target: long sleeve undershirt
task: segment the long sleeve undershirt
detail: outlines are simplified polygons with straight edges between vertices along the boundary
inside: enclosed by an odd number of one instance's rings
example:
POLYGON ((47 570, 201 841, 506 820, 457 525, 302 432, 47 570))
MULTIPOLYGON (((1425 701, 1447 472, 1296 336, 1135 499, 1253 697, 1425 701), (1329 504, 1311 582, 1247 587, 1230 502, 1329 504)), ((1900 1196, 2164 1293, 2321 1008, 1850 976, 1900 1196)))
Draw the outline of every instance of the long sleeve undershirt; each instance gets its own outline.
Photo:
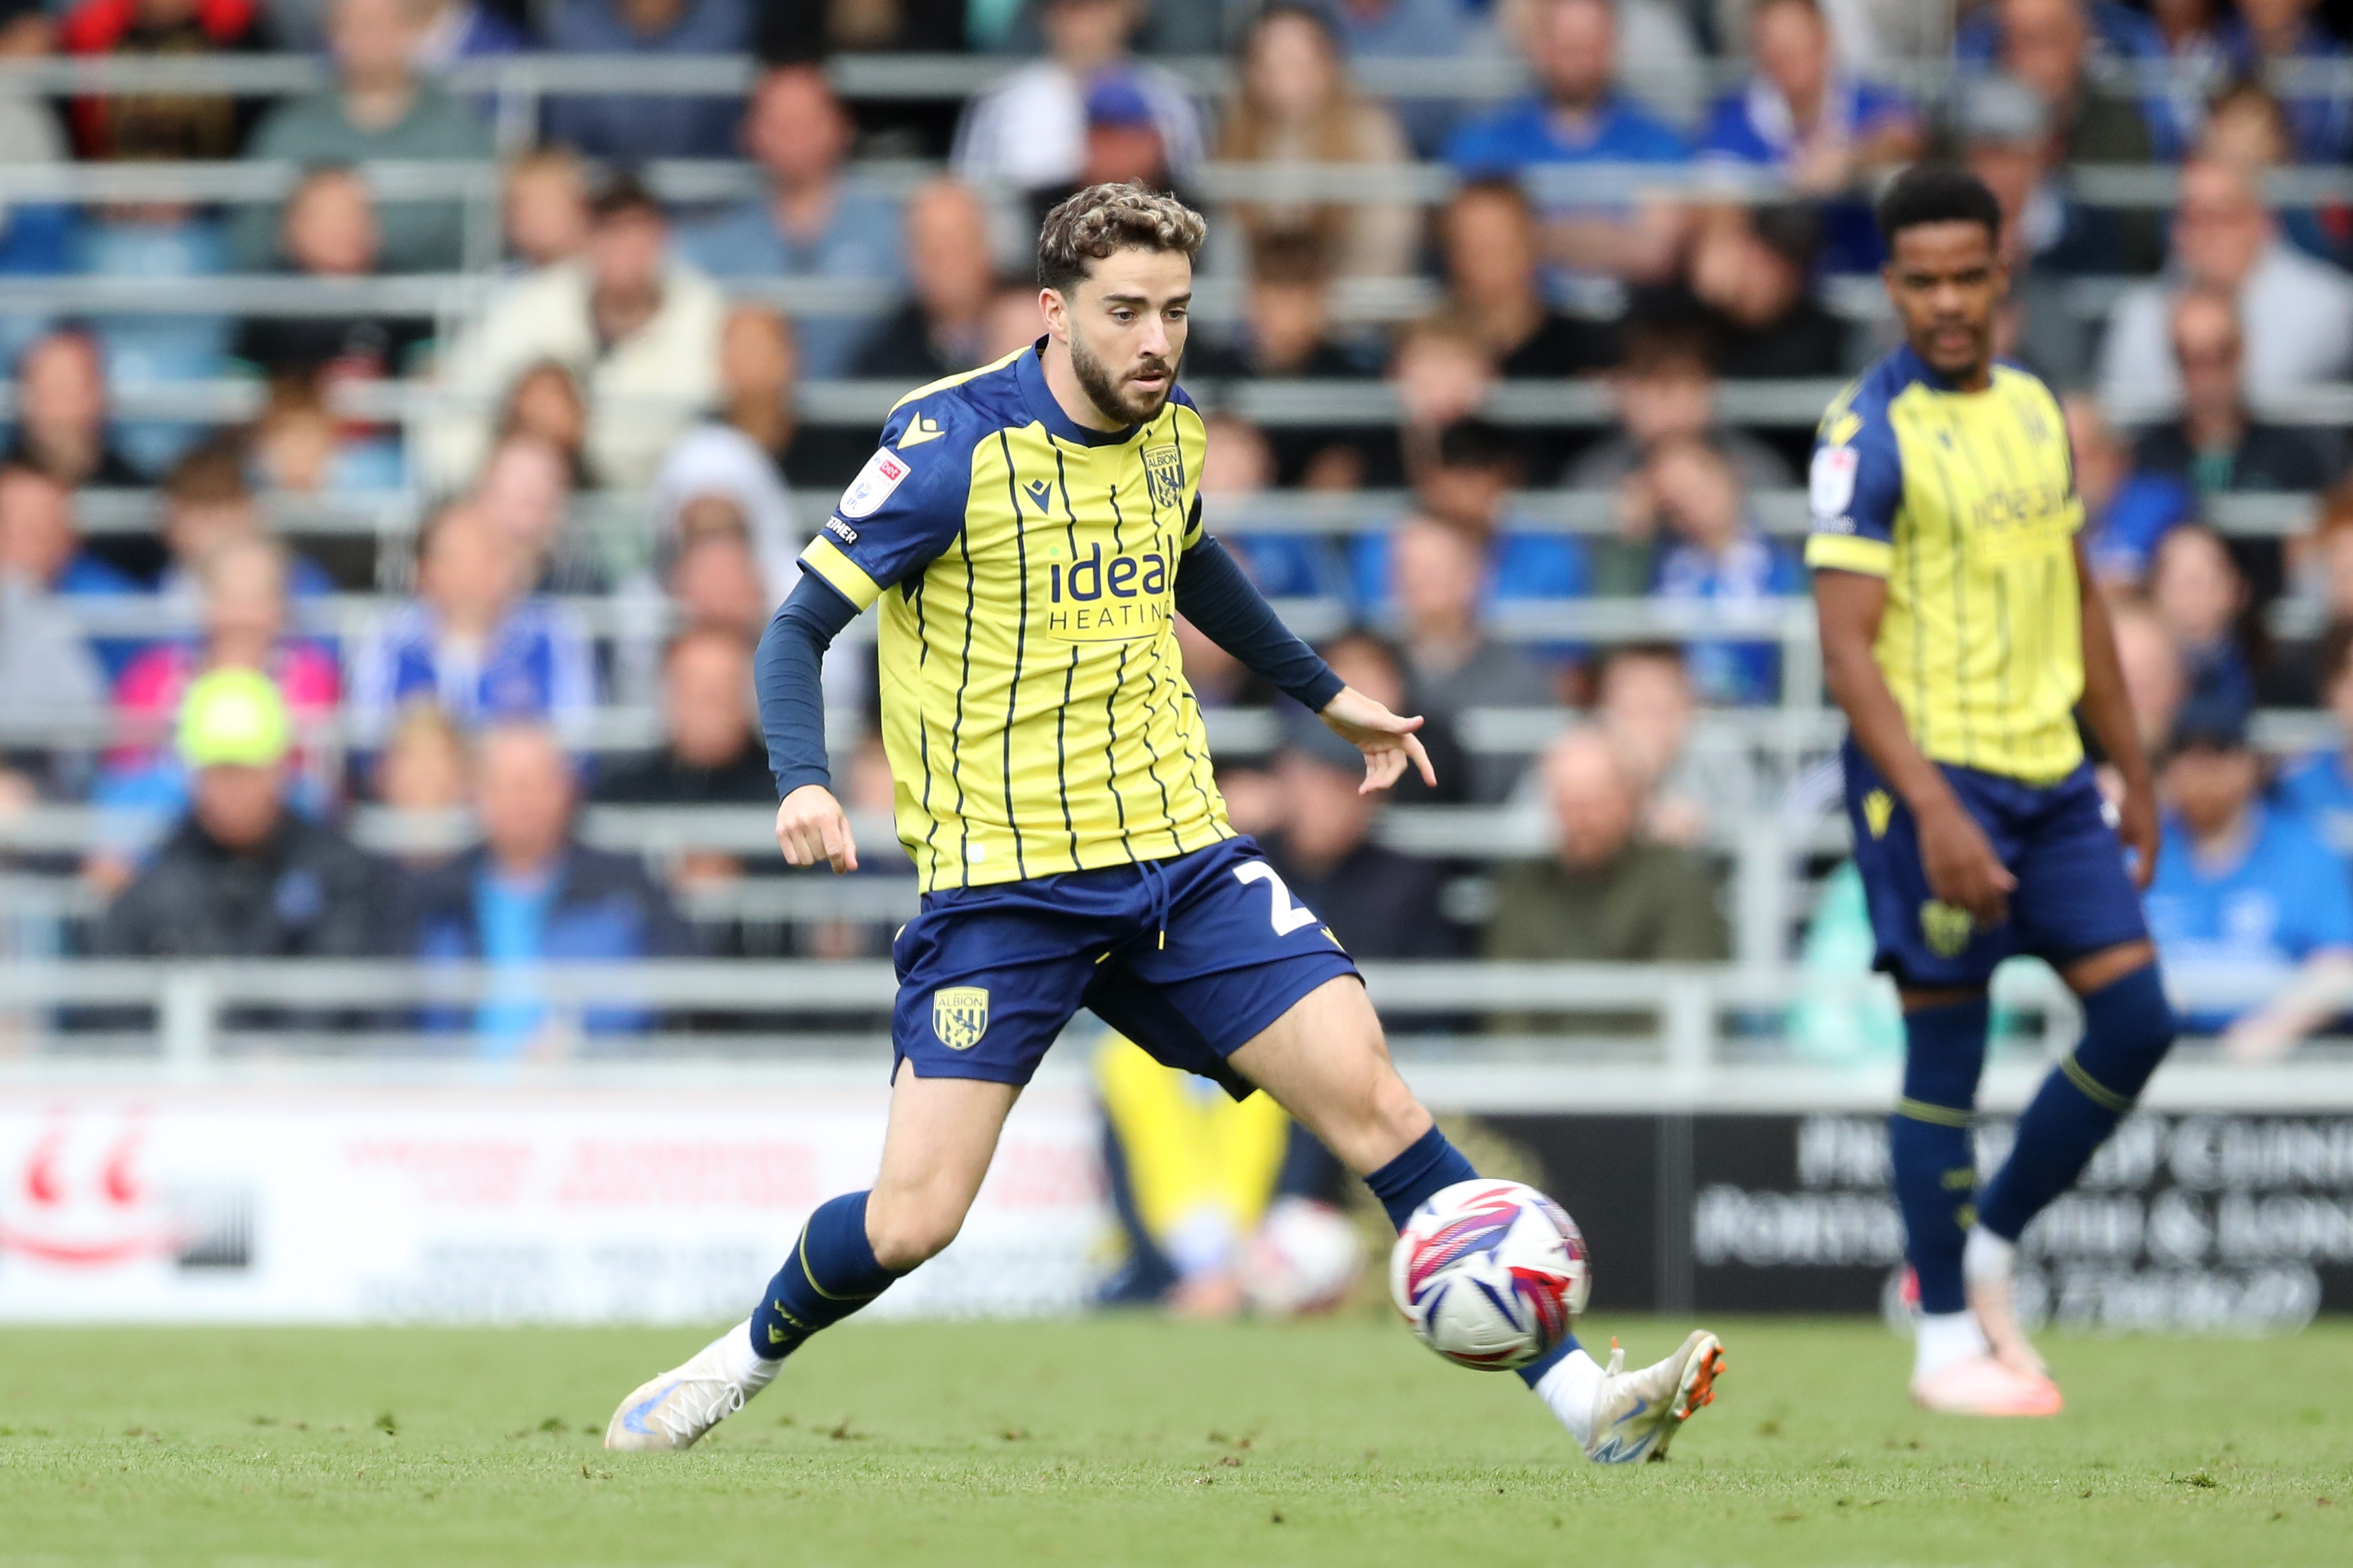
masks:
MULTIPOLYGON (((819 671, 826 648, 860 612, 850 602, 815 574, 806 572, 763 636, 755 658, 755 684, 771 765, 780 799, 806 784, 830 786, 819 671)), ((1320 712, 1345 685, 1313 649, 1288 629, 1216 539, 1205 537, 1181 557, 1175 592, 1176 607, 1201 631, 1247 667, 1314 711, 1320 712)))

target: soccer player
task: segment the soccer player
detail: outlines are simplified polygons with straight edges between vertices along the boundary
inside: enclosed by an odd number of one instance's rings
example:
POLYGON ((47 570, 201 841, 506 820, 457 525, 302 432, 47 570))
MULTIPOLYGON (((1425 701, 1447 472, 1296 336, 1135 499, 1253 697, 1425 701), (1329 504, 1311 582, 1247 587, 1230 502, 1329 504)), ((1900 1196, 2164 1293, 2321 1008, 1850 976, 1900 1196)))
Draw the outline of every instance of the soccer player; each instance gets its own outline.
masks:
MULTIPOLYGON (((1314 913, 1298 904, 1252 842, 1229 826, 1172 627, 1178 612, 1364 752, 1366 791, 1431 768, 1410 719, 1347 687, 1274 616, 1201 522, 1204 423, 1176 383, 1203 218, 1175 200, 1129 185, 1093 185, 1053 209, 1037 244, 1044 337, 992 365, 916 390, 890 415, 878 449, 802 556, 804 575, 763 638, 757 683, 781 804, 776 836, 789 862, 854 870, 858 853, 827 773, 818 678, 822 650, 866 606, 881 604, 880 687, 899 833, 923 888, 920 913, 897 935, 892 1110, 874 1186, 820 1205, 749 1320, 625 1399, 607 1431, 607 1447, 684 1448, 765 1385, 808 1337, 870 1302, 953 1240, 986 1173, 1006 1115, 1059 1031, 1085 1006, 1161 1061, 1210 1078, 1239 1097, 1262 1088, 1366 1182, 1398 1225, 1436 1191, 1476 1175, 1398 1076, 1355 966, 1314 913)), ((1630 1373, 1568 1344, 1519 1373, 1595 1460, 1659 1457, 1723 1366, 1717 1338, 1698 1331, 1670 1358, 1630 1373)))
POLYGON ((1811 465, 1810 544, 1827 685, 1850 721, 1843 788, 1882 969, 1894 975, 1904 1009, 1908 1050, 1902 1097, 1890 1121, 1891 1164, 1921 1305, 1912 1392, 1929 1409, 1989 1415, 2052 1415, 2063 1398, 2015 1320, 2011 1287, 2014 1249, 2026 1225, 2072 1184, 2141 1091, 2176 1034, 2137 897, 2155 869, 2158 821, 2106 614, 2084 560, 2064 421, 2053 394, 2031 374, 1992 360, 1993 316, 2006 287, 1996 197, 1975 177, 1948 166, 1915 165, 1892 184, 1878 210, 1890 257, 1882 276, 1907 340, 1842 392, 1825 413, 1811 465), (1979 1191, 1969 1130, 1988 1035, 1988 978, 2000 960, 2021 952, 2047 959, 2083 1001, 2085 1030, 2020 1118, 2009 1160, 1979 1191), (2116 828, 2108 826, 2078 731, 2078 711, 2125 784, 2116 828))

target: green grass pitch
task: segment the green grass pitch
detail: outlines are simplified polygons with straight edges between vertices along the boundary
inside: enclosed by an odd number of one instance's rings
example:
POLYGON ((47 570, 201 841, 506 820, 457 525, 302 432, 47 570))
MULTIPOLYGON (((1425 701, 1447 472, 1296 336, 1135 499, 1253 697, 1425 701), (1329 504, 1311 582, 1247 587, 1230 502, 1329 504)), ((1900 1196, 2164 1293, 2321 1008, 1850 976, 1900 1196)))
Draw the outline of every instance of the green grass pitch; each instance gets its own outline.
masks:
MULTIPOLYGON (((1447 1368, 1390 1322, 1193 1325, 1122 1317, 1047 1323, 850 1325, 812 1346, 779 1383, 689 1455, 607 1455, 598 1436, 618 1395, 702 1342, 694 1332, 641 1331, 227 1331, 162 1328, 0 1331, 0 1563, 147 1563, 1019 1564, 1997 1564, 2345 1563, 2353 1560, 2353 1324, 2274 1342, 2052 1341, 2072 1408, 2054 1422, 1991 1424, 1923 1415, 1903 1395, 1907 1348, 1873 1323, 1742 1320, 1722 1322, 1730 1372, 1664 1465, 1588 1466, 1514 1379, 1447 1368)), ((1623 1318, 1584 1324, 1590 1343, 1621 1334, 1637 1358, 1665 1352, 1674 1326, 1623 1318)))

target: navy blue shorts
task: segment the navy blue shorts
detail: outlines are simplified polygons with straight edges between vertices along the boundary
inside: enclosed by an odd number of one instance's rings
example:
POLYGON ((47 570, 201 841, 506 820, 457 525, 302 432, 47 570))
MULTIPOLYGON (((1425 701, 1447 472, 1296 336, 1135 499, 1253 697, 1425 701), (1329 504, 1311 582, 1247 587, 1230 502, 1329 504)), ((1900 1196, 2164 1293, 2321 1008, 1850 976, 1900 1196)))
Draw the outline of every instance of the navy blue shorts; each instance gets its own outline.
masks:
POLYGON ((1212 1079, 1239 1099, 1251 1090, 1224 1060, 1325 981, 1359 972, 1318 916, 1295 902, 1251 838, 1242 837, 1169 859, 930 893, 892 944, 899 985, 893 1017, 894 1063, 909 1061, 919 1077, 975 1079, 1022 1085, 1078 1009, 1085 1006, 1164 1064, 1212 1079))
POLYGON ((2110 824, 2088 763, 2052 785, 2041 785, 1957 766, 1938 764, 1962 804, 1985 833, 1995 853, 2017 880, 2004 924, 1982 930, 1964 911, 1933 898, 1910 812, 1850 737, 1843 751, 1845 800, 1877 949, 1876 966, 1905 984, 1925 989, 1979 986, 2002 960, 2022 952, 2060 965, 2113 946, 2146 939, 2147 933, 2121 841, 2110 824))

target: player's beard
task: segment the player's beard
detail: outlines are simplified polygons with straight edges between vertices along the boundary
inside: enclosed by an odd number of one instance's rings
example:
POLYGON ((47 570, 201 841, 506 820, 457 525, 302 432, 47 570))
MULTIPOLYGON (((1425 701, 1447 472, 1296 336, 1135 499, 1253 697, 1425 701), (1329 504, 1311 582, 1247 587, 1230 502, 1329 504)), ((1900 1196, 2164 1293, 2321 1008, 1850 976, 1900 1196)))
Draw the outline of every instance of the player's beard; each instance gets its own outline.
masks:
POLYGON ((1115 376, 1103 361, 1095 356, 1075 331, 1069 339, 1072 368, 1080 384, 1094 405, 1104 415, 1131 425, 1140 425, 1153 418, 1165 404, 1175 382, 1173 363, 1150 360, 1133 368, 1136 371, 1165 369, 1168 377, 1161 388, 1150 394, 1137 391, 1123 378, 1115 376))

